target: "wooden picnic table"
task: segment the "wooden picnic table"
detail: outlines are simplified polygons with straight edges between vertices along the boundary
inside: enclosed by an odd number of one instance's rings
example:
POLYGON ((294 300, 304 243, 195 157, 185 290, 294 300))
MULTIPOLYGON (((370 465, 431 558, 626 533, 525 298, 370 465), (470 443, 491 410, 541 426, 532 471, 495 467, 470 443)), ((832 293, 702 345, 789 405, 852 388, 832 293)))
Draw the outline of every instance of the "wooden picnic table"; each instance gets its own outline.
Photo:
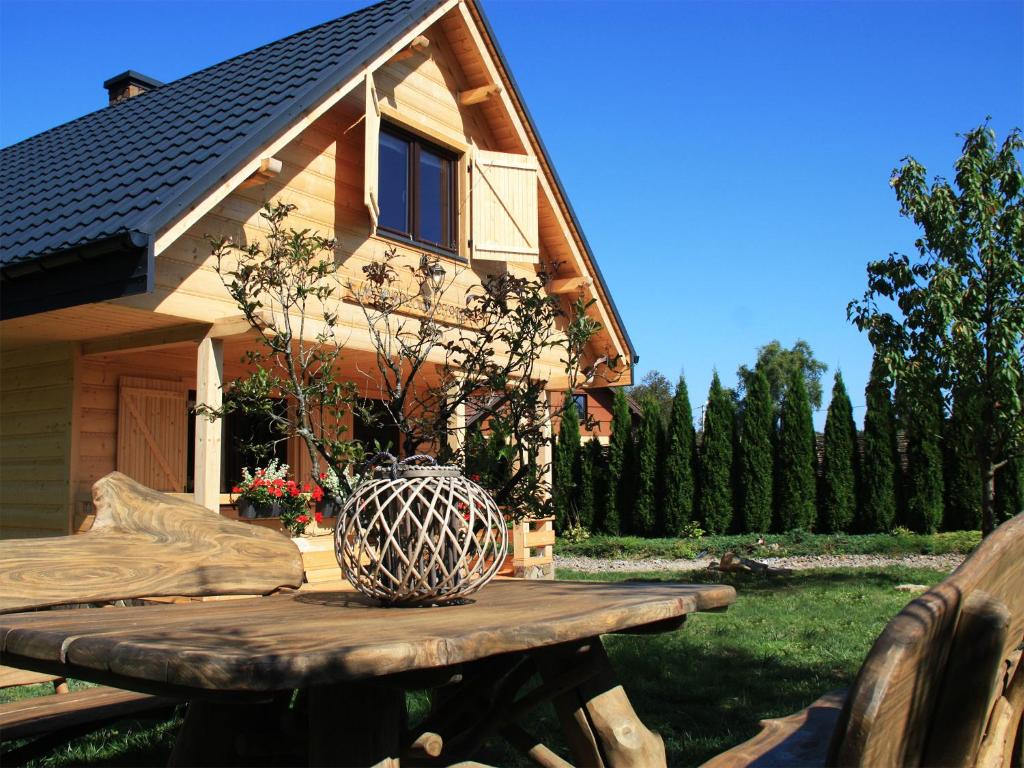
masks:
POLYGON ((180 697, 191 702, 170 762, 179 765, 221 765, 245 759, 245 733, 257 741, 288 716, 294 732, 296 711, 308 709, 308 758, 311 765, 449 764, 473 755, 487 736, 498 732, 543 765, 567 765, 515 722, 540 702, 553 701, 575 762, 581 765, 665 765, 662 739, 642 726, 614 675, 600 641, 601 634, 664 632, 678 628, 690 612, 726 609, 736 598, 731 586, 663 583, 588 583, 509 580, 492 583, 466 604, 427 608, 382 608, 353 592, 301 592, 209 603, 64 610, 0 615, 0 663, 140 691, 180 697), (431 713, 412 732, 406 732, 405 690, 434 688, 431 713), (522 693, 539 672, 541 682, 522 693), (289 705, 295 689, 301 691, 296 705, 289 705))

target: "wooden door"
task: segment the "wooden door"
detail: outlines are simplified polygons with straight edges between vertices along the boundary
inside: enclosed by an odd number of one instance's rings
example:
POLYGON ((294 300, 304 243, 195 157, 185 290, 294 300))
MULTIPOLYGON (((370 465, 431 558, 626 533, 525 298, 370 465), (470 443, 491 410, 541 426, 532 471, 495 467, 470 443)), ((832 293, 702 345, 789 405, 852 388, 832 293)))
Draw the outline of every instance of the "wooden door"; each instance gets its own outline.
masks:
POLYGON ((186 483, 187 443, 188 432, 186 394, 180 382, 121 376, 119 385, 118 431, 117 440, 117 469, 142 484, 160 491, 184 492, 186 483))

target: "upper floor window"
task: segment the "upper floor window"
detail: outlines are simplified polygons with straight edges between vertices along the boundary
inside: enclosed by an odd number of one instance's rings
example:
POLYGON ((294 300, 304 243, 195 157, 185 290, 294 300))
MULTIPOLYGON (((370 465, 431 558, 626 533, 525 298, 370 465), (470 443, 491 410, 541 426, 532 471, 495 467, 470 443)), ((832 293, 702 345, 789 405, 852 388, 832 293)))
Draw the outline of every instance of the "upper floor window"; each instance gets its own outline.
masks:
POLYGON ((413 135, 387 125, 381 125, 379 142, 378 181, 380 210, 378 224, 379 230, 419 243, 451 251, 456 251, 456 158, 452 153, 413 135))

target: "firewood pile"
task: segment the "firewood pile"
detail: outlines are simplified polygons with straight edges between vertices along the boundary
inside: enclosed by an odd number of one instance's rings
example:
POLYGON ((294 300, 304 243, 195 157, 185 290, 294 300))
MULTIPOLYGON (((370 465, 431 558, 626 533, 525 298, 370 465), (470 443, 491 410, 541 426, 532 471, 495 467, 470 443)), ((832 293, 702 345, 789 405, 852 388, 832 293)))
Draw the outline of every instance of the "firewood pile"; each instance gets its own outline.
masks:
POLYGON ((717 564, 713 562, 708 565, 708 570, 730 573, 753 573, 768 576, 784 576, 792 574, 792 570, 787 568, 776 568, 755 560, 742 557, 731 551, 725 553, 717 564))

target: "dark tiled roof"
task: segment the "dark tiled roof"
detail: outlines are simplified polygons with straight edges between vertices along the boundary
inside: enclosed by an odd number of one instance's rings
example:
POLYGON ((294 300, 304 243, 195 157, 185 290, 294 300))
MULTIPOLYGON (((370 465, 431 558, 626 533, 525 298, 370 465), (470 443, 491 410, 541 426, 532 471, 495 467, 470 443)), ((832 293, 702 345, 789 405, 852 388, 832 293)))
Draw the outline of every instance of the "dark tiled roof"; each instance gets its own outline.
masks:
POLYGON ((435 0, 387 0, 378 4, 293 35, 60 126, 0 150, 0 265, 8 265, 128 233, 151 235, 212 186, 225 172, 234 168, 339 83, 354 74, 439 3, 435 0))

